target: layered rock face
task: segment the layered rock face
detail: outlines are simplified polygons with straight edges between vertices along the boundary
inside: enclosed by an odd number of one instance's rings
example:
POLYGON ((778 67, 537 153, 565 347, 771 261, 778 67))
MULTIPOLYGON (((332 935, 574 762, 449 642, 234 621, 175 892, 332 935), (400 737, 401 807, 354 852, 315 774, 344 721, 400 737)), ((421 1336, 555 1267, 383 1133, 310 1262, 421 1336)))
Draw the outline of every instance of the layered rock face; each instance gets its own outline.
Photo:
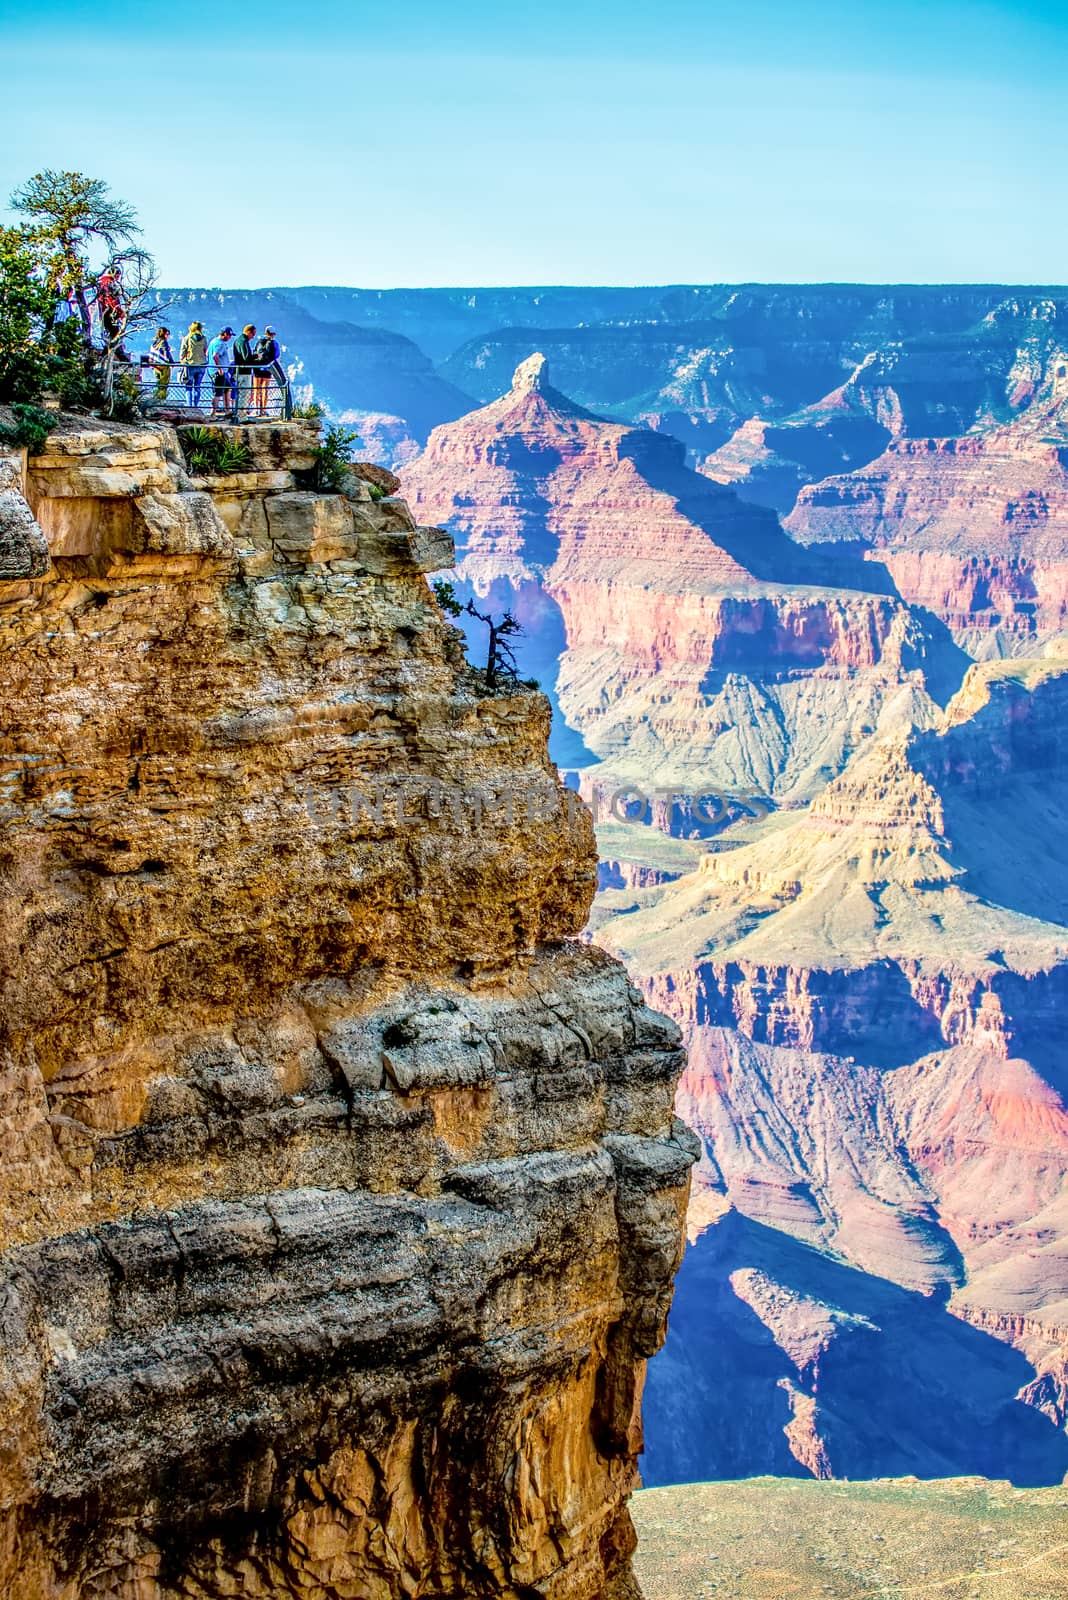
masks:
POLYGON ((786 795, 812 793, 875 729, 891 707, 923 717, 928 688, 956 669, 948 642, 890 596, 870 592, 879 575, 872 566, 855 563, 869 592, 827 585, 823 567, 782 535, 775 517, 686 468, 680 444, 649 429, 629 428, 591 416, 550 385, 543 356, 534 356, 518 368, 509 394, 484 409, 434 431, 424 454, 403 475, 405 491, 422 514, 446 521, 459 542, 458 576, 471 592, 514 610, 532 638, 520 657, 554 691, 566 723, 613 776, 649 785, 677 783, 786 795))
POLYGON ((960 437, 899 440, 865 469, 803 487, 786 527, 806 545, 838 546, 852 562, 858 550, 887 569, 902 597, 937 614, 970 652, 980 657, 1027 653, 1064 628, 1068 617, 1068 361, 1062 354, 1052 362, 1050 381, 1037 399, 1009 424, 960 437))
POLYGON ((822 402, 778 423, 756 418, 745 421, 726 444, 699 462, 699 470, 717 482, 735 487, 748 500, 772 507, 784 515, 792 510, 802 488, 834 473, 851 471, 880 455, 890 439, 888 430, 859 407, 850 404, 843 389, 822 402))
POLYGON ((1056 730, 1063 717, 1063 291, 748 288, 657 291, 511 291, 342 298, 331 313, 397 329, 431 352, 455 387, 489 404, 436 429, 402 477, 422 521, 447 521, 460 542, 459 589, 493 611, 511 605, 528 628, 520 656, 565 712, 556 747, 600 805, 602 891, 593 937, 627 957, 648 998, 674 1014, 691 1052, 679 1105, 702 1131, 703 1155, 670 1337, 649 1380, 647 1481, 743 1474, 987 1473, 1028 1483, 1063 1477, 1066 1400, 1064 1216, 1065 808, 1056 730), (608 803, 623 782, 644 790, 653 828, 626 822, 608 803), (715 821, 699 822, 696 796, 716 793, 715 821), (790 512, 785 539, 764 507, 790 512))
MULTIPOLYGON (((501 392, 513 367, 535 346, 547 352, 562 388, 592 409, 631 421, 645 421, 683 440, 698 458, 719 449, 751 419, 775 424, 823 403, 845 384, 862 416, 895 436, 964 431, 982 420, 1005 419, 1035 396, 1065 311, 1064 291, 971 286, 749 285, 618 291, 591 290, 578 312, 575 292, 499 292, 491 333, 474 335, 441 365, 443 375, 484 402, 501 392)), ((488 309, 488 299, 471 296, 470 321, 488 309)))
POLYGON ((761 1470, 858 1477, 882 1471, 937 1475, 963 1470, 1054 1483, 1068 1470, 1064 1374, 1068 1342, 1068 1116, 1061 1036, 1068 1003, 1068 903, 1065 898, 1066 774, 1058 737, 1068 691, 1066 662, 1055 657, 1023 667, 974 668, 937 729, 889 737, 856 761, 800 815, 767 818, 669 884, 606 894, 597 938, 645 975, 645 990, 682 1021, 691 1056, 678 1103, 706 1144, 670 1348, 654 1376, 651 1474, 672 1479, 761 1470), (745 1402, 728 1416, 718 1391, 723 1344, 712 1361, 710 1326, 735 1346, 745 1402), (678 1442, 681 1394, 703 1423, 678 1442))
POLYGON ((449 539, 357 479, 330 496, 302 487, 316 441, 307 425, 245 429, 253 468, 222 479, 190 478, 172 430, 64 422, 40 457, 6 462, 0 518, 0 673, 4 710, 0 891, 4 1293, 0 1401, 0 1588, 22 1600, 298 1595, 310 1599, 540 1595, 580 1600, 632 1595, 627 1497, 635 1476, 644 1365, 663 1337, 694 1149, 672 1112, 679 1039, 606 955, 565 941, 583 925, 595 879, 589 817, 562 788, 546 753, 549 706, 536 692, 485 695, 421 575, 452 560, 449 539))

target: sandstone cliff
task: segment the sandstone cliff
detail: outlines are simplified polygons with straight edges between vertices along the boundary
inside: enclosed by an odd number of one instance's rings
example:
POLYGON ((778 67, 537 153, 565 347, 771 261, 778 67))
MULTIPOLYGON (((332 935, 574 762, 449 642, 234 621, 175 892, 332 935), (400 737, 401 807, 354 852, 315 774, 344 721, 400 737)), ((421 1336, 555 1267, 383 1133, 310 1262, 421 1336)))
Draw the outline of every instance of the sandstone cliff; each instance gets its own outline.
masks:
POLYGON ((670 1105, 681 1062, 676 1027, 649 1010, 614 961, 568 940, 583 924, 595 881, 590 820, 566 795, 546 754, 549 704, 535 692, 486 696, 421 575, 452 560, 449 539, 352 477, 343 495, 306 489, 315 435, 305 424, 245 430, 253 467, 230 477, 190 478, 174 431, 66 421, 37 458, 6 460, 0 485, 0 677, 4 707, 0 833, 3 1357, 0 1361, 0 1589, 22 1600, 300 1595, 305 1600, 538 1595, 579 1600, 632 1595, 627 1498, 636 1473, 643 1366, 663 1337, 693 1150, 670 1105))

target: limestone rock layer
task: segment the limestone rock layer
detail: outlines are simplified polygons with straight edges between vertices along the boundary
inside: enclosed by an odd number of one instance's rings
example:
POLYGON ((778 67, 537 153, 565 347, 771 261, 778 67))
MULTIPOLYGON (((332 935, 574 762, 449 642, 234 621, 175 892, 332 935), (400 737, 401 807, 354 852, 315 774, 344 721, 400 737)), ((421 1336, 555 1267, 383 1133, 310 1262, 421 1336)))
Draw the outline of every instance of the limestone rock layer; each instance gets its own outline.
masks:
POLYGON ((536 692, 484 695, 422 574, 451 560, 451 541, 354 476, 342 495, 308 490, 309 429, 254 429, 251 469, 219 479, 190 476, 174 431, 65 421, 40 457, 6 466, 29 559, 0 582, 0 971, 0 1131, 3 1232, 0 1380, 0 1591, 25 1600, 149 1600, 240 1595, 329 1600, 461 1595, 603 1600, 633 1594, 627 1500, 635 1475, 644 1364, 663 1338, 695 1145, 671 1110, 682 1059, 675 1026, 648 1009, 617 962, 576 943, 596 881, 591 827, 546 756, 549 704, 536 692))

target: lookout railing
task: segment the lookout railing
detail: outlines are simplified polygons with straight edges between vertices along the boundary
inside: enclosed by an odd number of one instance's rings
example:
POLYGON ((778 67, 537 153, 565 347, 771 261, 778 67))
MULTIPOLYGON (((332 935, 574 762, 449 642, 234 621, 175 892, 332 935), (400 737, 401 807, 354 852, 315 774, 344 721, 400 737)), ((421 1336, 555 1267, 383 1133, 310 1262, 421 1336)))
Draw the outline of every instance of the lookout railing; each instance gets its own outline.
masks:
POLYGON ((289 420, 292 416, 292 396, 290 382, 281 367, 219 369, 211 366, 191 367, 177 361, 168 368, 155 365, 144 355, 137 361, 113 363, 112 386, 136 391, 140 408, 146 413, 186 420, 212 417, 220 422, 243 423, 264 420, 289 420), (228 380, 224 385, 216 375, 225 370, 228 380))

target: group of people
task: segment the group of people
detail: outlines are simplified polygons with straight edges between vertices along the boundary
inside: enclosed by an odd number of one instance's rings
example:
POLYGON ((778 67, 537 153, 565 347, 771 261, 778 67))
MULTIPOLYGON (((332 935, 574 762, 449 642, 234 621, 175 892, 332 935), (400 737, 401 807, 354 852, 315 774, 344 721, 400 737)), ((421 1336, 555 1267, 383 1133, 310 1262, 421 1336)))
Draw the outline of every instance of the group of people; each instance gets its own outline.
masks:
POLYGON ((281 348, 273 327, 267 326, 259 336, 255 325, 247 324, 236 339, 232 327, 224 326, 218 335, 208 341, 201 321, 193 321, 182 339, 176 361, 172 348, 170 329, 158 326, 146 363, 155 370, 157 402, 166 401, 174 366, 180 364, 189 407, 198 410, 205 377, 211 372, 212 416, 236 414, 239 421, 268 414, 272 379, 285 395, 287 382, 281 362, 281 348))

